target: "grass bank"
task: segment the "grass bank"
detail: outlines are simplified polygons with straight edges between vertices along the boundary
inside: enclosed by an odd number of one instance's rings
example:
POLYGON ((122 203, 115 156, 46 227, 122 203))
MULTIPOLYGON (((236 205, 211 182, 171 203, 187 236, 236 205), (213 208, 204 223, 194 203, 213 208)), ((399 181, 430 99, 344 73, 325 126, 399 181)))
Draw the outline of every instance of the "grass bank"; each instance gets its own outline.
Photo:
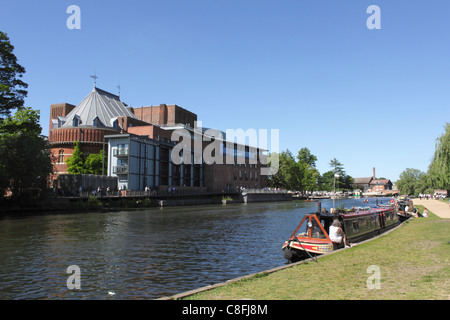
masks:
MULTIPOLYGON (((262 300, 321 299, 347 299, 351 300, 392 299, 424 300, 429 299, 450 299, 450 219, 442 219, 431 213, 429 218, 419 218, 405 222, 402 227, 384 236, 349 249, 318 259, 318 263, 311 261, 272 273, 261 273, 256 276, 186 297, 187 300, 254 299, 262 300), (379 289, 369 289, 367 284, 376 284, 372 281, 375 275, 369 266, 379 267, 379 289)), ((423 211, 423 206, 417 206, 419 210, 423 211)))

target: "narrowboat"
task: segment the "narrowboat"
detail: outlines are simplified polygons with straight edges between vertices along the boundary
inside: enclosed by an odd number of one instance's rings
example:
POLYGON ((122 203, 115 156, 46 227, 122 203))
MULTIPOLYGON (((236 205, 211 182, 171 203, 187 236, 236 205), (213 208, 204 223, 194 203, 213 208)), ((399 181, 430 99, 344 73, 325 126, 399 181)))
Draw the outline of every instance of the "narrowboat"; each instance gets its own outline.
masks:
POLYGON ((331 252, 343 247, 343 243, 338 244, 331 241, 328 232, 335 219, 338 219, 346 236, 347 243, 355 243, 375 236, 396 226, 400 223, 395 206, 368 207, 347 209, 331 209, 331 213, 324 209, 321 211, 321 204, 319 203, 317 212, 306 214, 289 239, 283 244, 282 249, 285 257, 289 263, 299 261, 303 259, 331 252))

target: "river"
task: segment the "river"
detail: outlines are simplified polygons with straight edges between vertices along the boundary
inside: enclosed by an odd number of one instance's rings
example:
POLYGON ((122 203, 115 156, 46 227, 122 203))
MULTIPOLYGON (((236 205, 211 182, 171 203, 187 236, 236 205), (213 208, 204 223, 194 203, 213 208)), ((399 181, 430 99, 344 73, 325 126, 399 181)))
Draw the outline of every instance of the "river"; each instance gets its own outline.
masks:
MULTIPOLYGON (((291 234, 306 213, 316 211, 317 203, 296 201, 281 202, 154 208, 146 210, 102 213, 94 212, 32 215, 23 217, 4 217, 0 219, 0 299, 137 299, 154 299, 221 282, 234 278, 280 266, 286 263, 281 250, 282 244, 291 234), (67 282, 72 273, 67 270, 69 266, 78 266, 80 289, 69 290, 67 282)), ((365 205, 360 198, 335 201, 347 207, 365 205)), ((322 207, 332 207, 332 200, 323 200, 322 207)))

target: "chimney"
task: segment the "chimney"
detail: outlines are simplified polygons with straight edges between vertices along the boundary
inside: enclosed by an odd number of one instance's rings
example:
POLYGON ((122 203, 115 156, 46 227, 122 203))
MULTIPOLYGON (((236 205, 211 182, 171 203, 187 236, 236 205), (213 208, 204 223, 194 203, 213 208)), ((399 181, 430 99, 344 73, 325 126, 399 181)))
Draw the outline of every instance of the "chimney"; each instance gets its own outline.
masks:
POLYGON ((373 179, 375 180, 376 179, 375 172, 375 167, 373 167, 373 179))

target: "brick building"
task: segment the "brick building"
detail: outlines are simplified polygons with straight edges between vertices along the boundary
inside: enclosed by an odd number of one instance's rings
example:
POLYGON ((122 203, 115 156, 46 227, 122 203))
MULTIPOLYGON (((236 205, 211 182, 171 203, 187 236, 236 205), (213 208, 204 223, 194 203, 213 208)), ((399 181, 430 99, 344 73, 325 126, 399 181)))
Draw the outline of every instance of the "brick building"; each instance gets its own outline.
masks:
POLYGON ((371 192, 382 192, 388 190, 392 190, 392 186, 393 186, 392 182, 388 179, 374 179, 370 182, 371 192))
POLYGON ((119 186, 132 190, 142 190, 147 186, 177 186, 206 187, 212 190, 225 190, 230 191, 240 187, 253 188, 264 188, 267 184, 267 176, 260 174, 262 166, 261 162, 262 152, 255 148, 235 143, 227 151, 234 156, 233 163, 226 164, 225 157, 227 150, 224 142, 221 147, 220 155, 223 159, 222 163, 206 164, 202 161, 189 164, 175 164, 171 158, 171 153, 178 141, 171 141, 173 132, 180 129, 187 133, 193 145, 195 140, 201 139, 201 154, 209 144, 203 140, 205 129, 196 128, 197 115, 177 105, 146 106, 138 108, 129 108, 118 96, 95 87, 77 106, 66 103, 54 104, 50 106, 50 116, 49 141, 54 160, 55 175, 67 173, 66 160, 73 155, 74 142, 78 141, 85 156, 104 149, 108 157, 106 173, 118 177, 119 186), (243 161, 236 163, 238 154, 242 155, 243 161))

